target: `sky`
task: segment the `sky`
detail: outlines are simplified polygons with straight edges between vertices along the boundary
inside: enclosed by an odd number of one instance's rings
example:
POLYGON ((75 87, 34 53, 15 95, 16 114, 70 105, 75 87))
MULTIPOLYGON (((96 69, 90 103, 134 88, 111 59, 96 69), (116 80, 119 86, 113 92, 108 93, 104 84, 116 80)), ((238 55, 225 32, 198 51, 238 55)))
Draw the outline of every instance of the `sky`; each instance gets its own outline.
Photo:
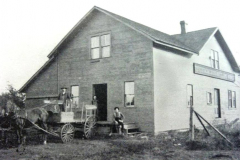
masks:
POLYGON ((0 66, 0 93, 7 91, 7 85, 11 85, 18 90, 22 87, 43 64, 48 60, 47 56, 60 41, 72 28, 94 5, 132 20, 171 35, 180 33, 180 21, 185 20, 187 24, 187 32, 197 30, 214 27, 218 27, 231 50, 237 62, 240 66, 240 1, 238 0, 150 0, 74 0, 0 0, 0 55, 1 59, 0 66))

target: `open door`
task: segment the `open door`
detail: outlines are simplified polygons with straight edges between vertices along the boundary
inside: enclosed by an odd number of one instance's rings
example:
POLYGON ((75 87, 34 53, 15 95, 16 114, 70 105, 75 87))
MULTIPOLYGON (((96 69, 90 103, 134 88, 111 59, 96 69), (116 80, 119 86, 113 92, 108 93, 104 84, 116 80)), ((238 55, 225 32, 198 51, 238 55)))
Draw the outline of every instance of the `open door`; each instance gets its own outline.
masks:
POLYGON ((98 120, 101 121, 106 121, 107 119, 107 84, 94 84, 93 87, 93 96, 96 96, 97 98, 97 112, 98 120))

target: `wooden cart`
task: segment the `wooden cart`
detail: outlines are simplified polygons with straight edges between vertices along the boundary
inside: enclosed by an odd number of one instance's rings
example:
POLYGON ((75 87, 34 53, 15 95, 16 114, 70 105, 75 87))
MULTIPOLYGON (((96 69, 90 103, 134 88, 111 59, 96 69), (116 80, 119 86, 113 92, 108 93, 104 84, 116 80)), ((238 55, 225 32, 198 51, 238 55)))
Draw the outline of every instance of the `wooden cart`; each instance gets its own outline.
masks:
MULTIPOLYGON (((81 108, 71 108, 71 105, 66 107, 66 111, 68 112, 57 112, 59 113, 50 112, 48 123, 48 128, 49 128, 48 132, 53 133, 54 133, 55 136, 59 136, 61 139, 63 143, 67 143, 71 142, 74 138, 75 131, 79 131, 83 132, 84 137, 88 139, 92 137, 93 136, 95 132, 97 119, 96 118, 97 107, 94 105, 84 105, 84 102, 81 108)), ((56 109, 61 102, 62 101, 58 101, 54 100, 56 101, 45 101, 45 103, 49 104, 56 109)))

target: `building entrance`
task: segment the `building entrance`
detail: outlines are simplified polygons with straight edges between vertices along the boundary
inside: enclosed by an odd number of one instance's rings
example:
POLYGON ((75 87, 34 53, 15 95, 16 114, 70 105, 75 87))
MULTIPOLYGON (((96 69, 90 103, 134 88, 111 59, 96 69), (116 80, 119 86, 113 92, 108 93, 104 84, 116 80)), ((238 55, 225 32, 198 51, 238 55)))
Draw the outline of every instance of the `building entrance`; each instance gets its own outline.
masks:
POLYGON ((98 120, 101 121, 106 121, 107 119, 107 84, 94 84, 93 87, 93 96, 96 96, 97 98, 97 103, 98 107, 97 112, 98 120))

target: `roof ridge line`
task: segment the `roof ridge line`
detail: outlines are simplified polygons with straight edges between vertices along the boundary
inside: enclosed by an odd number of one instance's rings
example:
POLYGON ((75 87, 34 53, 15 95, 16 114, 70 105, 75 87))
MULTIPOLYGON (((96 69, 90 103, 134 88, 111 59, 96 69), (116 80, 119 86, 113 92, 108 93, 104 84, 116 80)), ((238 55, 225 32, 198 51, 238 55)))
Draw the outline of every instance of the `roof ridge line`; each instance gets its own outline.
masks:
MULTIPOLYGON (((211 28, 207 28, 193 31, 187 32, 185 34, 196 32, 210 29, 215 29, 213 28, 218 29, 218 27, 209 27, 211 28)), ((173 34, 169 36, 181 35, 181 33, 177 34, 173 34)))
POLYGON ((116 19, 122 23, 123 23, 129 27, 134 29, 135 30, 136 30, 141 33, 148 36, 151 40, 156 41, 157 41, 167 44, 171 46, 177 47, 184 50, 192 52, 197 52, 194 49, 189 46, 187 46, 177 39, 168 34, 152 28, 138 22, 136 22, 127 18, 121 16, 111 12, 103 9, 99 7, 95 7, 95 8, 108 15, 114 18, 115 19, 116 19), (169 38, 173 39, 182 45, 188 47, 188 49, 183 48, 179 46, 172 44, 163 40, 157 39, 144 31, 141 29, 135 27, 122 21, 122 20, 115 16, 119 16, 119 17, 127 20, 137 24, 139 25, 143 25, 141 26, 146 27, 162 34, 164 34, 164 35, 169 37, 169 38))

